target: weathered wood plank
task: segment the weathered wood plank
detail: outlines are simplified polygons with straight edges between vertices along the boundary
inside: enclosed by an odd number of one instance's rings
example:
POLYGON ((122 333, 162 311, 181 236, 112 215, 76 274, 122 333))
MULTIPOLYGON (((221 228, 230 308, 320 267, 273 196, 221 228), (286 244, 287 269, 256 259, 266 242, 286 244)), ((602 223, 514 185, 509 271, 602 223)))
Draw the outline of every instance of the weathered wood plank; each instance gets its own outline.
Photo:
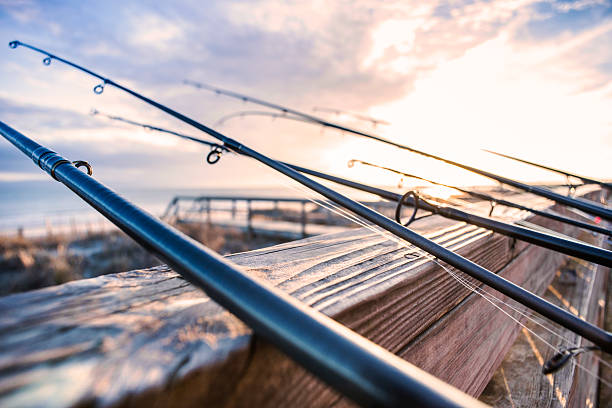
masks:
MULTIPOLYGON (((264 406, 295 405, 322 406, 348 403, 266 343, 257 339, 241 322, 170 270, 162 267, 105 276, 0 299, 0 404, 4 406, 145 405, 172 405, 264 406)), ((469 357, 479 357, 460 344, 471 344, 487 327, 481 326, 470 335, 451 325, 470 309, 482 307, 470 292, 439 266, 425 258, 412 256, 414 250, 364 229, 307 239, 228 257, 249 273, 271 282, 299 299, 336 319, 392 351, 420 364, 429 371, 477 395, 495 369, 496 358, 473 361, 469 357), (446 378, 448 356, 432 345, 449 340, 450 334, 457 335, 457 350, 466 350, 455 364, 456 374, 446 378), (482 374, 470 377, 465 373, 481 366, 482 374)), ((553 271, 563 257, 472 226, 443 219, 437 216, 418 221, 410 227, 490 269, 538 288, 547 277, 535 274, 543 269, 553 271)), ((559 227, 556 223, 531 217, 521 211, 496 209, 497 215, 506 220, 528 219, 549 227, 559 227)), ((550 205, 548 201, 521 196, 523 200, 542 209, 550 205)), ((481 353, 494 345, 512 343, 499 336, 499 340, 481 344, 481 353)), ((473 209, 486 211, 488 204, 483 204, 473 209)))
MULTIPOLYGON (((542 362, 548 360, 555 352, 553 348, 557 349, 574 345, 583 346, 592 344, 567 330, 559 327, 554 328, 561 338, 529 321, 521 331, 516 341, 481 397, 483 401, 498 407, 592 407, 596 405, 597 397, 599 359, 595 353, 582 354, 575 360, 581 367, 573 363, 551 375, 544 376, 539 373, 542 362)), ((610 269, 571 258, 562 269, 557 271, 554 281, 546 287, 544 298, 555 304, 598 325, 602 325, 610 269)), ((603 238, 596 239, 585 232, 579 237, 602 246, 603 238)), ((603 406, 608 406, 612 401, 606 401, 603 406)))

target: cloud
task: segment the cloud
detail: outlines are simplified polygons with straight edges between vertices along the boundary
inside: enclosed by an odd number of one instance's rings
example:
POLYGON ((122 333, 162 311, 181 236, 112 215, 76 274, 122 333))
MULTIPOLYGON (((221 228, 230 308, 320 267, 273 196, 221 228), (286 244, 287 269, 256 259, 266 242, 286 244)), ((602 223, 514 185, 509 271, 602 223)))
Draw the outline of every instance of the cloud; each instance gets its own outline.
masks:
POLYGON ((175 43, 184 38, 184 32, 179 23, 171 21, 159 15, 150 13, 146 14, 139 14, 131 16, 132 22, 129 26, 133 27, 127 36, 127 42, 137 48, 148 48, 155 51, 167 53, 173 51, 175 43))
POLYGON ((32 104, 21 104, 12 102, 6 98, 0 97, 0 112, 3 121, 10 123, 19 121, 28 123, 29 128, 44 130, 72 129, 76 128, 83 129, 94 129, 98 126, 83 114, 70 110, 32 104))
POLYGON ((572 11, 578 10, 582 10, 596 6, 603 6, 610 5, 608 0, 579 0, 578 1, 564 2, 551 2, 552 7, 557 11, 566 13, 572 11))
MULTIPOLYGON (((96 70, 208 125, 223 115, 244 108, 242 103, 188 88, 181 83, 184 78, 204 81, 309 111, 314 106, 330 106, 352 111, 377 113, 385 119, 384 107, 418 96, 412 109, 389 113, 395 122, 423 123, 423 117, 431 120, 430 130, 451 123, 485 127, 476 110, 483 107, 471 102, 472 111, 460 115, 447 101, 457 98, 459 106, 477 96, 491 98, 489 106, 506 103, 485 88, 496 83, 496 73, 503 77, 503 92, 510 92, 509 83, 522 84, 541 78, 534 98, 549 89, 549 96, 596 94, 602 106, 608 106, 612 73, 612 51, 610 47, 610 3, 595 1, 560 2, 521 0, 430 2, 415 5, 401 2, 341 1, 335 2, 311 1, 153 2, 128 3, 116 0, 85 5, 73 0, 66 2, 3 2, 0 8, 0 39, 28 41, 96 70), (430 89, 426 99, 423 89, 430 89)), ((202 149, 198 146, 86 116, 90 108, 200 136, 197 131, 112 88, 97 97, 90 90, 98 81, 55 62, 49 67, 40 65, 40 56, 23 49, 13 50, 0 47, 0 119, 80 156, 102 157, 102 174, 137 183, 143 179, 168 183, 224 183, 256 181, 263 173, 242 160, 227 160, 237 167, 235 172, 219 171, 220 167, 205 168, 207 177, 187 180, 184 174, 201 174, 202 149), (245 170, 250 178, 231 178, 245 170)), ((230 123, 220 130, 278 157, 316 166, 334 166, 349 146, 364 154, 377 151, 368 144, 327 130, 322 136, 318 128, 257 119, 247 119, 230 123)), ((593 113, 578 112, 601 126, 591 132, 601 138, 608 128, 601 124, 603 114, 593 104, 593 113)))

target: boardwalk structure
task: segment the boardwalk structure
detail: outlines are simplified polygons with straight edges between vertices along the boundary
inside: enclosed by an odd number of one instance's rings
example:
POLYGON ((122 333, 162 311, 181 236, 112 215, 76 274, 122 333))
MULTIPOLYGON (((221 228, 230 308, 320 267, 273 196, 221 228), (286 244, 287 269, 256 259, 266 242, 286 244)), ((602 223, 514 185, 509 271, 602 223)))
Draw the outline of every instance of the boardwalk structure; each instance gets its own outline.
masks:
MULTIPOLYGON (((239 228, 250 234, 278 236, 295 239, 332 232, 340 232, 350 228, 356 228, 358 225, 318 206, 315 202, 307 199, 282 197, 261 197, 255 196, 221 195, 181 196, 173 197, 161 217, 171 223, 210 223, 225 227, 239 228)), ((384 201, 362 203, 391 217, 395 208, 395 204, 384 201)))
MULTIPOLYGON (((0 298, 0 406, 40 405, 53 406, 93 405, 98 406, 349 406, 353 404, 334 392, 249 330, 245 325, 165 266, 126 272, 0 298)), ((489 403, 500 406, 587 406, 597 400, 597 378, 572 365, 549 377, 541 376, 538 364, 555 354, 516 322, 524 322, 523 308, 500 310, 465 285, 481 286, 474 280, 367 229, 356 229, 304 239, 227 257, 251 274, 267 281, 445 381, 489 403)), ((416 221, 411 228, 527 289, 545 296, 597 325, 602 322, 609 269, 574 261, 563 255, 475 227, 435 216, 416 221), (566 266, 576 271, 573 280, 566 277, 566 266)), ((605 238, 516 210, 499 208, 495 214, 506 222, 530 223, 602 246, 605 238)), ((599 361, 594 354, 584 354, 577 358, 579 364, 597 373, 599 361)), ((543 209, 553 206, 547 199, 519 195, 521 202, 543 209)), ((593 187, 581 187, 577 194, 594 198, 601 193, 593 187)), ((473 204, 470 211, 488 212, 488 203, 473 204)), ((578 218, 576 213, 555 205, 555 210, 578 218)), ((581 341, 560 328, 556 328, 563 337, 581 341)), ((507 303, 508 299, 489 289, 485 289, 507 303)))

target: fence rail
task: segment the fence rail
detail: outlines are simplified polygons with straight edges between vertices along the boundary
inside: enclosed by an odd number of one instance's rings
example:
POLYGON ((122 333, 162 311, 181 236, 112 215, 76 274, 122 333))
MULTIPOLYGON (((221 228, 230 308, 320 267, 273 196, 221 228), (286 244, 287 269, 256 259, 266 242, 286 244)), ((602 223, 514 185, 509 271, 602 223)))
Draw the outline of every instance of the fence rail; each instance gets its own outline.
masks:
MULTIPOLYGON (((294 233, 293 226, 299 226, 297 236, 302 238, 324 232, 334 232, 338 230, 320 228, 308 229, 307 225, 354 227, 358 226, 337 215, 324 209, 307 199, 279 197, 237 196, 221 195, 209 195, 205 196, 176 196, 171 200, 161 218, 173 223, 202 222, 240 226, 238 222, 242 218, 245 222, 244 227, 249 234, 264 233, 294 233), (255 226, 254 221, 258 217, 269 222, 255 226), (229 214, 230 218, 216 217, 212 215, 229 214), (273 221, 286 221, 284 225, 273 221)), ((396 204, 381 201, 362 203, 380 212, 391 213, 396 204)))

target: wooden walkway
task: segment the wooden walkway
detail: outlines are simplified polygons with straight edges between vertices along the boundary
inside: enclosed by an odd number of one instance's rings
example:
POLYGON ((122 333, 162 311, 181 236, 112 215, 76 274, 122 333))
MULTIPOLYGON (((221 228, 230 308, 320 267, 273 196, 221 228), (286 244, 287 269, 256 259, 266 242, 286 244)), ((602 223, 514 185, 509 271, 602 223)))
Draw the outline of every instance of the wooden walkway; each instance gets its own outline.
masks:
MULTIPOLYGON (((99 277, 36 291, 0 298, 0 406, 206 406, 348 406, 352 405, 252 333, 249 328, 165 266, 99 277)), ((269 282, 420 367, 474 396, 480 395, 501 365, 507 375, 510 370, 504 357, 522 331, 514 321, 467 288, 441 266, 408 248, 363 228, 335 234, 319 236, 227 257, 249 273, 269 282)), ((411 228, 536 293, 547 294, 558 269, 568 260, 565 256, 474 227, 435 216, 414 222, 411 228)), ((562 371, 552 377, 553 382, 537 374, 521 372, 512 387, 512 406, 534 406, 534 398, 548 398, 548 406, 557 406, 553 401, 593 401, 594 378, 562 371), (541 384, 538 393, 519 389, 519 384, 541 384)), ((600 289, 584 294, 589 285, 574 285, 576 295, 560 290, 561 299, 578 300, 577 312, 596 322, 600 315, 600 289)), ((496 215, 507 221, 527 220, 578 237, 576 229, 515 210, 496 208, 496 215)), ((517 199, 539 208, 550 207, 549 201, 520 195, 517 199)), ((504 406, 506 394, 487 393, 490 402, 504 406)), ((589 354, 579 360, 593 369, 589 354)), ((482 203, 482 212, 488 211, 488 204, 482 203)), ((473 279, 458 275, 475 285, 473 279)), ((552 354, 538 351, 545 358, 552 354)), ((597 279, 597 288, 604 284, 597 279)))

